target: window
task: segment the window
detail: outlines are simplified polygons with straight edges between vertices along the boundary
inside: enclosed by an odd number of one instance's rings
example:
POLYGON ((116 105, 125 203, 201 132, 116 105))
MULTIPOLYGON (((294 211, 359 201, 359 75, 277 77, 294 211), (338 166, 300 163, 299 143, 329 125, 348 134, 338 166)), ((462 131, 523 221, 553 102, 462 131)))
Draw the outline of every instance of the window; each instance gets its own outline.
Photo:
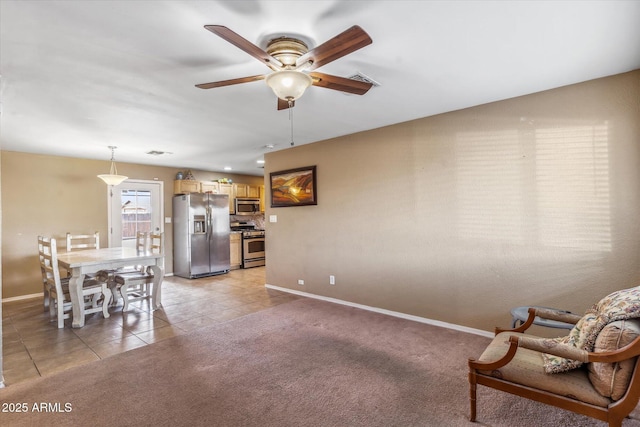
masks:
POLYGON ((122 190, 121 196, 122 206, 122 241, 135 239, 137 232, 152 232, 151 216, 152 212, 151 205, 151 192, 138 190, 122 190))

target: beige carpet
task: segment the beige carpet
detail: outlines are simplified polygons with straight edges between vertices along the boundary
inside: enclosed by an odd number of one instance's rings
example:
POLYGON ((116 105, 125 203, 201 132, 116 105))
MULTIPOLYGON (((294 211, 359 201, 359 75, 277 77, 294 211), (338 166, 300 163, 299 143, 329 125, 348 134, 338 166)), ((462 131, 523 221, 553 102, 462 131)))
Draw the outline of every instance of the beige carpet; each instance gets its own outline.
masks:
MULTIPOLYGON (((488 342, 486 338, 315 300, 301 299, 186 335, 180 336, 47 377, 0 389, 0 400, 5 410, 9 404, 27 403, 28 413, 0 413, 0 425, 7 426, 273 426, 399 426, 524 426, 604 426, 601 422, 482 387, 478 394, 478 424, 468 422, 467 357, 479 355, 488 342), (50 410, 59 406, 61 412, 33 412, 33 404, 47 403, 50 410)), ((640 426, 640 421, 627 419, 624 426, 640 426)))

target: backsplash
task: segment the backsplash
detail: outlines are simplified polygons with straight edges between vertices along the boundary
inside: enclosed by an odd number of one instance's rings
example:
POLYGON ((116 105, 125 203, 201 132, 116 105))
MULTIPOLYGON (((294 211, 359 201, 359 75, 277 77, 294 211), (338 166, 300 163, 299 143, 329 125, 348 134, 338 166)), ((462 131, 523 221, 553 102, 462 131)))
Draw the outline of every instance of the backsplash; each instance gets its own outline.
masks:
POLYGON ((257 229, 265 230, 265 217, 263 213, 258 215, 230 215, 230 222, 239 221, 245 222, 250 221, 254 222, 257 229))

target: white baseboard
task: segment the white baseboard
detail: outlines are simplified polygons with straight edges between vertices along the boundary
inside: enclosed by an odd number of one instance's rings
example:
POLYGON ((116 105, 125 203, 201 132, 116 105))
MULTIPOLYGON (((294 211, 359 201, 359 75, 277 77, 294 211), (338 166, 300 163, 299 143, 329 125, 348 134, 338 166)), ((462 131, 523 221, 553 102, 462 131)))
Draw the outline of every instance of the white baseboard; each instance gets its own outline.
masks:
POLYGON ((364 305, 338 299, 313 294, 309 293, 267 284, 264 287, 271 289, 315 299, 321 300, 379 313, 417 322, 464 332, 491 338, 495 336, 492 332, 477 329, 426 318, 394 311, 364 305))

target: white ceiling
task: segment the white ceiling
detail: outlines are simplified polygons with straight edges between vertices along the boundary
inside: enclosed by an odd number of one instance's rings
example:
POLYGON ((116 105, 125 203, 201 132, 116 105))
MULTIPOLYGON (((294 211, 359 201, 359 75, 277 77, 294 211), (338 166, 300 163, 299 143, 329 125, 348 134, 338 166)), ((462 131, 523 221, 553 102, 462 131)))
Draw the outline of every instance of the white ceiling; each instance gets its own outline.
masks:
POLYGON ((293 117, 295 145, 299 145, 567 85, 640 68, 640 1, 251 1, 56 1, 0 0, 1 145, 5 150, 109 160, 109 145, 117 146, 116 161, 218 171, 229 165, 235 173, 262 175, 257 163, 272 143, 277 150, 290 148, 290 123, 288 110, 276 111, 276 98, 263 81, 206 90, 195 88, 195 84, 268 73, 268 67, 202 27, 207 24, 222 24, 263 48, 270 35, 302 35, 314 47, 356 24, 369 33, 374 43, 317 70, 347 78, 360 71, 381 84, 361 97, 312 86, 296 104, 293 117), (152 150, 171 152, 161 156, 147 155, 152 150))

